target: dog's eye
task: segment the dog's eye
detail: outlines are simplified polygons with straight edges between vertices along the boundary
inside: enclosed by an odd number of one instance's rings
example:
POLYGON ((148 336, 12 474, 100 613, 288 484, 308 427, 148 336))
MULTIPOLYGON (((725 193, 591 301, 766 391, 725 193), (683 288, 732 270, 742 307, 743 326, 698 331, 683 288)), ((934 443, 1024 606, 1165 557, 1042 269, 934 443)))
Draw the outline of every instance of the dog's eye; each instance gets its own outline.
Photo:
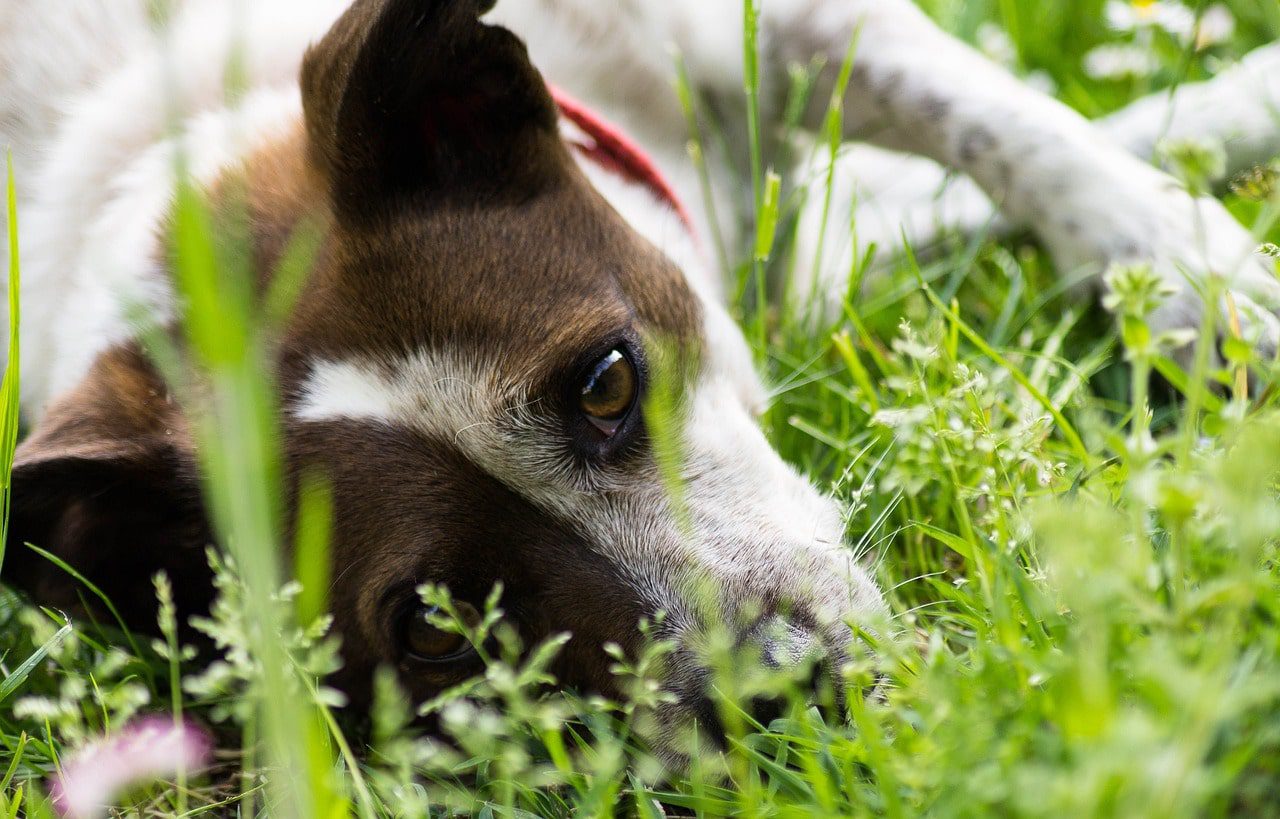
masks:
POLYGON ((634 408, 639 390, 639 379, 635 366, 627 355, 620 350, 615 349, 602 358, 589 372, 580 388, 579 407, 590 422, 604 433, 611 435, 616 432, 634 408))
MULTIPOLYGON (((436 607, 419 606, 409 611, 402 622, 401 631, 402 646, 407 656, 416 661, 435 664, 456 662, 469 657, 474 653, 473 647, 464 635, 438 627, 432 622, 440 612, 436 607)), ((479 621, 479 615, 474 608, 459 601, 456 606, 463 619, 470 623, 479 621)))

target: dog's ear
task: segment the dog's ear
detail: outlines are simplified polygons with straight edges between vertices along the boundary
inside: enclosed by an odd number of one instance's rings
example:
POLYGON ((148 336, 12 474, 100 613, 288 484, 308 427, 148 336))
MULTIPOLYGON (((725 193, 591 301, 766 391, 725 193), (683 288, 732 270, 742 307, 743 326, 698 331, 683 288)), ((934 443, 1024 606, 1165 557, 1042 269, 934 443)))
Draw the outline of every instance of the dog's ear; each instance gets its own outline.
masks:
POLYGON ((177 409, 140 353, 119 350, 101 357, 83 384, 55 404, 16 454, 12 480, 12 512, 3 573, 4 581, 28 592, 37 603, 74 610, 81 600, 96 606, 95 598, 60 567, 25 546, 30 543, 55 555, 103 591, 132 626, 154 627, 156 606, 152 577, 162 569, 172 577, 182 611, 199 611, 210 598, 205 548, 211 539, 200 499, 198 472, 189 437, 177 409))
POLYGON ((527 196, 552 180, 565 154, 558 138, 556 109, 542 78, 530 63, 524 46, 510 31, 481 23, 478 17, 494 4, 483 0, 357 0, 323 40, 309 51, 302 70, 302 91, 312 159, 327 178, 340 216, 351 218, 407 196, 423 202, 440 195, 480 202, 507 195, 527 196))

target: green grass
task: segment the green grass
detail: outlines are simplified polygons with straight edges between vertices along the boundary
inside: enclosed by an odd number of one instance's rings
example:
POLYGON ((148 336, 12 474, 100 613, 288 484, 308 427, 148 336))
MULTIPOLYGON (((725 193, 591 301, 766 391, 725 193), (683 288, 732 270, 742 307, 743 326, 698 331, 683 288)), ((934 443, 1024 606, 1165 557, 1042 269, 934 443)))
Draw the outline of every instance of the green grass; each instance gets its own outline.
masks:
POLYGON ((17 193, 12 157, 6 156, 6 201, 7 243, 9 254, 7 297, 7 311, 9 330, 7 346, 8 357, 2 382, 0 382, 0 400, 4 403, 0 413, 0 568, 3 568, 10 518, 10 475, 19 432, 20 338, 20 251, 18 237, 17 193))
MULTIPOLYGON (((1143 322, 1147 283, 1140 269, 1113 273, 1115 316, 1063 295, 1048 258, 1024 239, 956 243, 921 263, 905 257, 848 304, 842 321, 827 329, 761 309, 765 271, 781 277, 810 261, 789 256, 794 203, 757 163, 745 177, 763 216, 751 247, 723 249, 747 334, 776 389, 765 427, 778 449, 845 504, 850 542, 871 555, 894 612, 893 635, 863 635, 872 649, 848 668, 849 722, 827 720, 797 701, 789 717, 764 727, 722 702, 732 736, 726 755, 698 755, 685 775, 664 776, 634 738, 662 651, 618 667, 631 700, 614 705, 535 695, 554 644, 525 658, 495 612, 468 635, 479 646, 498 645, 486 676, 430 704, 453 743, 437 743, 406 728, 412 711, 389 678, 381 678, 368 752, 341 726, 318 679, 333 666, 333 648, 323 637, 326 488, 306 492, 296 570, 312 591, 282 593, 273 387, 256 364, 298 278, 288 275, 263 316, 242 289, 212 284, 243 260, 218 258, 200 199, 185 190, 179 198, 178 280, 191 308, 186 341, 213 386, 211 402, 196 405, 209 504, 228 554, 218 559, 221 601, 202 628, 235 651, 211 670, 185 663, 174 638, 141 647, 107 624, 71 623, 0 592, 0 815, 45 815, 44 786, 64 755, 142 710, 187 714, 219 726, 223 746, 238 753, 214 775, 195 773, 121 797, 142 815, 421 816, 427 812, 516 816, 1170 816, 1280 815, 1280 502, 1280 415, 1274 362, 1256 362, 1253 395, 1206 390, 1195 376, 1149 393, 1146 373, 1168 369, 1143 322)), ((1160 67, 1152 77, 1110 81, 1085 76, 1081 60, 1097 45, 1132 39, 1106 29, 1100 0, 930 0, 921 3, 951 30, 973 39, 992 21, 1010 32, 1014 68, 1048 75, 1064 100, 1091 115, 1104 113, 1151 89, 1206 75, 1214 60, 1280 37, 1280 7, 1272 0, 1229 1, 1238 25, 1230 42, 1192 55, 1161 32, 1148 37, 1160 67)), ((1264 188, 1227 195, 1234 213, 1272 234, 1280 192, 1264 188)), ((12 418, 17 370, 4 384, 5 418, 12 418)))

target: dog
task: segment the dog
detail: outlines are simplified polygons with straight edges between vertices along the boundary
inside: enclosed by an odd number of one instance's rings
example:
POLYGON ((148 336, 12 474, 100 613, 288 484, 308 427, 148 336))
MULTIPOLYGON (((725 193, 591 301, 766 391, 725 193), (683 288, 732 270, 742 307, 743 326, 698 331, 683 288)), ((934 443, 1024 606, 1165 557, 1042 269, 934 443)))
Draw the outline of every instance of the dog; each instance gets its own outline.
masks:
MULTIPOLYGON (((728 217, 743 190, 714 177, 704 209, 698 173, 686 152, 688 121, 672 86, 677 49, 693 86, 732 134, 744 134, 741 3, 732 0, 597 3, 575 0, 421 0, 184 0, 159 24, 143 0, 10 0, 0 12, 0 120, 18 167, 24 272, 23 401, 31 432, 18 451, 13 477, 14 517, 5 578, 45 604, 75 608, 78 594, 64 574, 19 544, 41 544, 102 588, 132 624, 154 621, 151 575, 161 569, 174 578, 184 612, 207 607, 211 594, 204 548, 215 539, 202 501, 191 427, 139 339, 132 309, 144 303, 162 323, 178 320, 166 247, 177 153, 214 204, 243 199, 255 271, 266 282, 302 225, 319 226, 319 252, 274 353, 290 478, 317 469, 334 489, 332 608, 345 659, 340 685, 361 702, 374 667, 394 666, 409 693, 424 700, 476 671, 476 654, 432 628, 415 589, 439 583, 472 609, 501 581, 504 612, 528 645, 562 631, 573 634, 554 670, 563 685, 615 693, 606 643, 640 651, 640 621, 662 616, 658 632, 675 646, 663 682, 674 698, 659 720, 668 730, 709 714, 704 635, 721 624, 762 664, 781 667, 815 655, 837 667, 853 648, 850 624, 876 629, 888 610, 869 568, 846 546, 840 508, 774 453, 755 421, 767 402, 746 341, 727 310, 707 237, 745 238, 751 224, 728 217), (658 370, 674 372, 679 391, 684 515, 678 514, 660 473, 644 408, 658 370), (235 55, 248 82, 236 101, 224 95, 225 68, 235 55)), ((1024 85, 941 31, 907 0, 765 0, 760 13, 762 156, 778 156, 789 65, 823 60, 804 125, 816 131, 832 96, 843 106, 843 138, 915 155, 964 176, 976 208, 1033 230, 1066 270, 1144 259, 1170 281, 1211 271, 1228 275, 1250 338, 1274 350, 1279 287, 1248 236, 1213 199, 1198 200, 1074 112, 1024 85), (839 70, 857 42, 846 87, 839 70)), ((1277 93, 1276 76, 1239 70, 1224 78, 1210 100, 1277 93)), ((1157 317, 1163 326, 1197 325, 1202 306, 1187 286, 1157 317)), ((1219 132, 1247 131, 1252 149, 1280 130, 1224 111, 1219 132)), ((831 262, 811 285, 843 294, 831 262)))

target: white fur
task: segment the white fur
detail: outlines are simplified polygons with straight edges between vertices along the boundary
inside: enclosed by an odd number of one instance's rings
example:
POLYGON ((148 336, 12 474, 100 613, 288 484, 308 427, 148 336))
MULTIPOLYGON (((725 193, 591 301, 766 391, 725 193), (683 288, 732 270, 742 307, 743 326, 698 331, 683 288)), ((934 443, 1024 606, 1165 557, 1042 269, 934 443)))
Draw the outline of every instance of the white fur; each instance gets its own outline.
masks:
MULTIPOLYGON (((36 79, 56 73, 64 56, 51 39, 72 34, 85 67, 51 88, 44 106, 62 113, 45 115, 38 124, 0 132, 0 140, 18 147, 18 177, 28 180, 20 206, 24 268, 24 406, 37 416, 48 401, 77 382, 97 353, 133 333, 125 315, 140 304, 164 313, 170 308, 166 282, 153 267, 159 252, 156 227, 168 207, 177 147, 200 180, 212 179, 298 116, 296 80, 305 47, 321 37, 345 7, 345 0, 265 0, 252 4, 219 0, 186 0, 162 34, 149 32, 142 0, 63 0, 46 8, 28 0, 8 14, 23 23, 0 30, 0 46, 21 46, 12 81, 0 80, 0 105, 18 110, 40 99, 36 79), (236 48, 250 79, 249 96, 236 109, 228 108, 224 93, 225 69, 236 48), (80 26, 61 29, 58 16, 69 2, 79 13, 80 26), (95 30, 122 31, 117 41, 95 39, 95 30)), ((697 176, 684 160, 683 119, 665 85, 648 82, 651 73, 619 70, 618 76, 636 78, 636 90, 667 102, 662 116, 636 116, 637 109, 598 103, 619 98, 603 89, 564 84, 624 126, 647 122, 639 134, 687 202, 698 201, 697 176)), ((702 293, 719 294, 719 283, 683 225, 645 189, 587 162, 584 168, 593 181, 641 233, 697 274, 690 280, 702 293)), ((543 26, 544 52, 561 40, 556 30, 543 26)), ((565 66, 558 73, 574 80, 589 75, 565 66)), ((697 233, 705 237, 711 232, 703 222, 697 233)), ((516 11, 532 3, 506 3, 516 11)))
POLYGON ((1229 174, 1271 160, 1280 150, 1280 42, 1258 49, 1211 80, 1180 86, 1175 94, 1157 93, 1144 98, 1101 121, 1100 125, 1108 135, 1139 157, 1150 157, 1161 140, 1207 140, 1221 143, 1226 150, 1229 174))
MULTIPOLYGON (((299 116, 297 77, 303 50, 325 31, 346 4, 337 0, 245 4, 207 0, 185 2, 162 37, 147 31, 142 0, 83 0, 78 7, 85 19, 75 46, 96 55, 85 63, 115 68, 62 91, 68 96, 57 105, 66 112, 50 134, 6 134, 5 138, 34 140, 44 162, 17 172, 35 180, 20 205, 24 303, 23 393, 26 412, 38 414, 51 398, 78 382, 98 352, 133 334, 126 314, 140 304, 164 312, 171 307, 167 281, 154 266, 161 253, 158 228, 170 202, 177 145, 197 178, 207 182, 299 116), (228 109, 224 89, 226 67, 234 49, 239 49, 253 82, 243 105, 228 109), (108 30, 126 29, 119 43, 97 38, 94 23, 108 30)), ((57 33, 57 3, 48 8, 27 1, 18 12, 30 25, 1 33, 4 46, 27 35, 31 28, 57 33)), ((18 72, 51 72, 67 44, 45 41, 42 50, 27 44, 31 62, 18 72)), ((23 92, 0 81, 0 98, 8 100, 23 92)))

